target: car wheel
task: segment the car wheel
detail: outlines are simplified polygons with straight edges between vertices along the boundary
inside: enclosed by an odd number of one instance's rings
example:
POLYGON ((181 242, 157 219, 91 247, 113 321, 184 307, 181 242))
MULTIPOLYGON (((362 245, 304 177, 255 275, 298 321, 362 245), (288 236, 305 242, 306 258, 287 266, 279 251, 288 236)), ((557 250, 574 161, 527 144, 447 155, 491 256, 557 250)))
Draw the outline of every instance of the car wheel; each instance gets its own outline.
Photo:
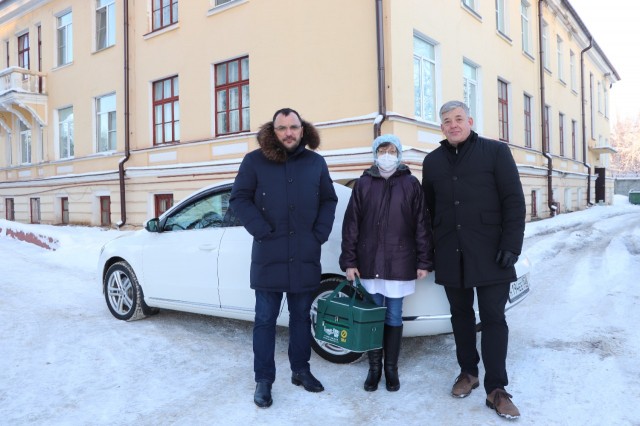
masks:
POLYGON ((317 320, 318 299, 328 297, 344 279, 339 277, 330 277, 322 280, 319 289, 314 298, 311 308, 311 330, 313 338, 311 343, 313 349, 318 355, 326 360, 334 363, 343 364, 354 362, 362 357, 363 353, 353 352, 330 343, 315 339, 315 327, 317 320))
POLYGON ((104 277, 104 293, 107 305, 110 311, 114 317, 121 320, 130 321, 144 318, 146 315, 144 311, 146 306, 149 313, 153 314, 153 309, 145 305, 143 301, 142 290, 139 285, 137 278, 131 267, 127 262, 122 261, 113 264, 108 269, 104 277))

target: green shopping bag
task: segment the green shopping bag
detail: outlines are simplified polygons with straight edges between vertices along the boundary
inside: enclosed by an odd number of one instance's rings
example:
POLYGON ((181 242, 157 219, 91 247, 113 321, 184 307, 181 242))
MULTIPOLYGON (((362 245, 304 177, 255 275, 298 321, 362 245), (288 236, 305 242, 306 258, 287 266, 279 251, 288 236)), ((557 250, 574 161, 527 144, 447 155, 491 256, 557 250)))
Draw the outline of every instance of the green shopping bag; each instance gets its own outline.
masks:
POLYGON ((371 296, 361 284, 357 276, 355 282, 355 290, 351 296, 338 296, 344 287, 352 285, 346 280, 341 282, 327 298, 318 300, 317 319, 315 327, 315 338, 355 352, 365 352, 370 350, 382 348, 386 307, 377 306, 371 296), (361 294, 363 299, 356 298, 357 294, 361 294))

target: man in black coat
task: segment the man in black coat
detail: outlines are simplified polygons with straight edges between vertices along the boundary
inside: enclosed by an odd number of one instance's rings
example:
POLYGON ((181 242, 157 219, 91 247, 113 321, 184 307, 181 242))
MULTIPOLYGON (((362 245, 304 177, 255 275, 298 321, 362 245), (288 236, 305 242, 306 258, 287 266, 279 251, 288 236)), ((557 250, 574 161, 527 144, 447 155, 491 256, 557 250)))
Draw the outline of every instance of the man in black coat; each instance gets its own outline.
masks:
POLYGON ((514 266, 521 252, 524 235, 526 210, 524 196, 517 167, 507 143, 481 138, 472 130, 473 120, 469 115, 469 109, 463 102, 449 101, 440 108, 441 128, 446 139, 440 142, 440 146, 425 157, 423 164, 423 187, 428 208, 430 212, 435 246, 435 282, 444 286, 450 305, 457 358, 461 371, 452 388, 452 396, 462 398, 468 396, 479 384, 478 366, 480 359, 476 346, 476 326, 473 305, 475 288, 482 326, 481 349, 485 372, 484 385, 487 395, 486 404, 504 418, 517 418, 521 415, 505 390, 508 383, 506 364, 508 332, 504 309, 509 295, 510 283, 517 278, 514 266))
POLYGON ((250 284, 255 291, 256 300, 253 336, 254 368, 256 385, 254 403, 264 409, 272 404, 271 389, 276 373, 274 357, 275 349, 276 321, 279 314, 283 295, 286 291, 289 314, 289 346, 288 351, 293 385, 302 385, 306 391, 317 392, 324 390, 323 385, 310 373, 311 337, 310 307, 321 280, 321 245, 328 240, 334 221, 337 198, 325 159, 314 151, 321 144, 318 132, 312 124, 302 120, 296 111, 285 107, 275 113, 272 121, 263 125, 257 135, 260 148, 247 154, 241 164, 231 192, 230 205, 246 229, 254 238, 251 261, 250 284))

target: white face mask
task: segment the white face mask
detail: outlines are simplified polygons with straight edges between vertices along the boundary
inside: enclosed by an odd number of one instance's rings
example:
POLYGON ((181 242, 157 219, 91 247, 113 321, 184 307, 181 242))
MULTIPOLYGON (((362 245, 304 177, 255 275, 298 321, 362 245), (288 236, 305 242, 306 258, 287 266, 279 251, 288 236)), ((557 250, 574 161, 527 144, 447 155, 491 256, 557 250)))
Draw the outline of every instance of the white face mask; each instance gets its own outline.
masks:
POLYGON ((386 172, 391 171, 397 167, 399 163, 397 156, 389 154, 390 153, 385 153, 385 154, 378 156, 376 160, 376 163, 381 171, 385 171, 386 172))

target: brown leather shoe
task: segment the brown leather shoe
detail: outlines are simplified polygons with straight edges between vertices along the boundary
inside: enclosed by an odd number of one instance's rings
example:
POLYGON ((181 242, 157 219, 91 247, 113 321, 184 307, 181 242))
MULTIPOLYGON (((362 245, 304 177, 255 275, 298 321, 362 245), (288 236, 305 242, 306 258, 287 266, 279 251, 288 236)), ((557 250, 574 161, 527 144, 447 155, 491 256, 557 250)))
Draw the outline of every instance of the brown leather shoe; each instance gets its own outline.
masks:
POLYGON ((486 404, 488 407, 494 409, 498 415, 510 419, 516 419, 520 417, 520 413, 518 409, 511 400, 512 395, 508 394, 504 389, 497 388, 487 395, 486 404))
POLYGON ((463 398, 469 395, 473 389, 478 388, 479 384, 479 380, 478 377, 473 376, 467 373, 463 372, 456 378, 451 392, 452 396, 459 398, 463 398))

